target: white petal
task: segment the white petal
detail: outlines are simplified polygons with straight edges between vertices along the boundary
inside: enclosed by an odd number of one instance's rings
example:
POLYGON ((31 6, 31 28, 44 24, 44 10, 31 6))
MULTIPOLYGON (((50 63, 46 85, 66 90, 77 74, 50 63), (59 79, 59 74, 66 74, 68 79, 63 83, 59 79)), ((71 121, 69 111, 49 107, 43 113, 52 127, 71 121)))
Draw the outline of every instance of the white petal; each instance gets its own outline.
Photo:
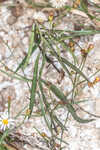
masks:
POLYGON ((3 128, 4 131, 6 129, 6 125, 4 125, 3 128))
POLYGON ((1 126, 1 130, 4 130, 4 125, 2 124, 1 126))
POLYGON ((50 4, 51 3, 53 7, 57 8, 61 8, 61 7, 65 6, 65 5, 67 1, 68 0, 50 0, 50 4))
POLYGON ((9 129, 10 125, 10 124, 8 124, 7 126, 9 129))

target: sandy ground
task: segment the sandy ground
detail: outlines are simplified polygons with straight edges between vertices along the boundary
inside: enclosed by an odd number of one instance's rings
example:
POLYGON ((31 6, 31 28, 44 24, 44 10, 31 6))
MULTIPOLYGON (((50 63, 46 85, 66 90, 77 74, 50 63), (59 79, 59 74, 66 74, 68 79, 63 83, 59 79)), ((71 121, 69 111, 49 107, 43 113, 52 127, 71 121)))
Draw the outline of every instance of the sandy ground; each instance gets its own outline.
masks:
MULTIPOLYGON (((18 65, 21 61, 25 54, 28 50, 29 41, 30 29, 26 29, 24 28, 32 24, 33 14, 35 10, 27 7, 25 3, 25 7, 21 7, 16 10, 10 10, 4 6, 0 7, 0 61, 1 61, 10 68, 14 70, 18 65), (10 50, 5 44, 6 42, 10 48, 10 50)), ((64 132, 63 139, 69 144, 65 146, 64 150, 100 150, 100 119, 97 119, 93 122, 84 125, 80 124, 75 121, 70 117, 70 119, 66 125, 68 131, 64 132)), ((1 72, 0 73, 0 111, 3 111, 7 109, 7 104, 8 96, 10 96, 12 101, 11 106, 11 111, 13 117, 23 108, 29 103, 29 90, 27 85, 25 82, 14 79, 12 79, 1 72)), ((34 117, 29 120, 27 120, 23 126, 16 131, 16 134, 20 134, 22 137, 30 141, 33 145, 33 147, 26 144, 22 145, 22 150, 26 149, 27 150, 37 150, 41 149, 46 150, 50 150, 44 142, 42 138, 41 138, 33 127, 36 126, 40 132, 45 132, 49 136, 50 134, 45 124, 45 121, 40 117, 34 117)), ((100 34, 98 34, 87 38, 82 37, 79 41, 79 45, 86 47, 90 43, 94 44, 94 49, 90 53, 87 59, 86 65, 84 70, 85 76, 90 76, 100 68, 100 34)), ((90 88, 86 86, 78 98, 83 99, 90 100, 87 102, 82 104, 82 107, 93 114, 100 115, 100 82, 95 85, 95 86, 90 88)), ((51 82, 52 80, 55 84, 57 75, 51 66, 47 75, 45 69, 44 75, 46 79, 51 78, 51 82)), ((32 71, 34 63, 35 58, 38 52, 38 50, 32 57, 30 66, 25 69, 25 74, 32 78, 32 71)), ((68 79, 69 78, 65 78, 60 85, 60 88, 65 92, 71 89, 71 85, 68 79)), ((67 15, 63 22, 57 27, 60 28, 66 27, 68 29, 74 29, 73 21, 69 27, 69 23, 67 21, 69 16, 67 15)), ((66 114, 65 110, 62 109, 57 112, 60 119, 64 121, 66 114)), ((84 118, 88 118, 90 116, 79 111, 80 115, 84 118)), ((21 121, 23 117, 20 116, 16 123, 21 121)), ((80 53, 77 51, 75 53, 79 58, 80 53)), ((0 68, 4 69, 3 64, 0 64, 0 68)), ((90 80, 93 81, 94 77, 90 80)), ((100 73, 97 74, 100 76, 100 73)), ((61 134, 59 133, 58 137, 61 134)), ((77 23, 77 18, 76 21, 77 23)), ((69 57, 71 56, 66 56, 69 57)))

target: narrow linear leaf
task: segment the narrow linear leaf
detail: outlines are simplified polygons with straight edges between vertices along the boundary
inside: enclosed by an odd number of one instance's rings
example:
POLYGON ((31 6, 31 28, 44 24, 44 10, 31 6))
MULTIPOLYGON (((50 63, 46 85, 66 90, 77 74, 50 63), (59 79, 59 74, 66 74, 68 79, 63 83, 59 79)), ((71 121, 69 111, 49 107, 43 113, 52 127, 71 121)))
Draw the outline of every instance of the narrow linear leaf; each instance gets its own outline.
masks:
POLYGON ((93 17, 90 13, 89 15, 88 9, 87 5, 88 7, 88 1, 86 0, 80 0, 80 5, 82 9, 82 11, 83 11, 91 18, 89 19, 93 19, 93 17))
MULTIPOLYGON (((45 104, 47 109, 49 108, 49 104, 46 100, 45 93, 44 95, 42 84, 40 80, 39 82, 39 86, 42 97, 43 100, 45 104)), ((49 113, 49 112, 48 111, 48 113, 49 113)))
POLYGON ((64 32, 75 33, 76 33, 76 36, 78 33, 78 36, 81 35, 79 36, 88 35, 100 33, 100 30, 85 30, 77 31, 79 30, 74 31, 76 30, 70 31, 72 30, 67 30, 64 32))
POLYGON ((73 106, 72 106, 69 102, 66 106, 73 117, 77 122, 82 123, 87 123, 93 121, 95 120, 93 119, 82 119, 79 117, 78 116, 76 113, 76 112, 73 106))
POLYGON ((65 103, 66 101, 66 96, 54 85, 50 82, 47 82, 42 79, 40 80, 53 92, 54 92, 57 97, 61 99, 60 100, 64 101, 65 103))
MULTIPOLYGON (((15 73, 21 68, 22 68, 26 61, 27 56, 24 57, 24 58, 15 71, 15 73)), ((38 45, 34 45, 32 49, 31 56, 34 51, 35 53, 36 48, 37 50, 38 45)))
POLYGON ((72 117, 78 122, 83 123, 87 123, 92 121, 95 119, 82 119, 79 117, 78 117, 74 108, 72 105, 73 104, 70 104, 67 100, 65 96, 56 86, 51 83, 49 83, 45 81, 42 79, 41 80, 49 89, 50 90, 54 93, 56 97, 57 97, 65 103, 65 105, 70 113, 71 113, 72 117))
POLYGON ((11 130, 8 129, 6 130, 5 131, 2 136, 1 138, 0 136, 0 145, 1 145, 10 132, 11 130))
POLYGON ((27 105, 23 108, 21 108, 21 109, 14 118, 16 120, 22 113, 22 112, 26 111, 25 110, 28 106, 27 105))
POLYGON ((67 129, 57 117, 56 115, 53 115, 53 117, 57 124, 64 130, 69 131, 67 129))
MULTIPOLYGON (((0 68, 0 72, 1 72, 5 74, 13 79, 21 80, 27 82, 27 81, 31 82, 33 80, 23 77, 25 76, 22 76, 16 73, 15 75, 14 72, 12 72, 10 73, 1 69, 0 68), (12 73, 14 74, 11 74, 12 73)), ((10 71, 11 71, 11 70, 10 69, 10 71)))
POLYGON ((45 121, 47 125, 49 130, 51 131, 51 127, 49 126, 51 126, 50 122, 46 116, 46 114, 43 102, 41 98, 40 99, 41 111, 45 121))
MULTIPOLYGON (((51 126, 50 121, 46 118, 44 106, 43 108, 43 101, 45 105, 47 109, 48 109, 49 105, 47 101, 46 102, 46 98, 44 94, 42 84, 40 79, 42 74, 43 69, 45 64, 45 56, 43 53, 43 58, 41 67, 39 73, 39 86, 42 97, 42 101, 40 98, 40 101, 42 113, 44 117, 44 119, 50 131, 51 131, 51 126)), ((48 110, 48 115, 49 115, 49 111, 48 110)))
POLYGON ((32 26, 32 31, 30 39, 30 43, 27 57, 26 57, 23 67, 25 69, 27 67, 30 57, 32 53, 32 50, 34 42, 34 35, 35 25, 32 26))
POLYGON ((42 72, 46 61, 45 56, 45 54, 42 54, 43 58, 42 59, 42 63, 39 73, 39 80, 41 78, 42 72))
POLYGON ((69 145, 69 143, 68 143, 64 140, 56 136, 55 137, 56 139, 60 141, 61 141, 67 145, 69 145))
POLYGON ((85 13, 88 13, 88 6, 87 8, 88 4, 87 0, 80 0, 80 4, 82 8, 85 13))
POLYGON ((38 70, 38 66, 40 54, 36 57, 38 58, 36 59, 34 68, 33 77, 31 89, 31 94, 29 107, 30 111, 30 115, 29 118, 31 116, 34 104, 35 100, 36 91, 37 83, 38 70))
MULTIPOLYGON (((58 39, 59 42, 60 40, 60 42, 67 39, 71 39, 78 36, 83 36, 90 35, 99 34, 100 32, 100 30, 87 30, 77 31, 73 31, 68 30, 64 31, 70 33, 70 35, 66 35, 66 34, 61 35, 58 39)), ((64 32, 63 30, 60 32, 64 32)))
MULTIPOLYGON (((80 34, 80 36, 94 34, 99 34, 100 32, 100 30, 90 30, 92 29, 88 30, 83 29, 85 30, 56 30, 55 28, 55 33, 56 31, 59 35, 60 33, 62 37, 63 35, 63 34, 67 32, 68 33, 73 33, 77 35, 78 33, 78 37, 80 34)), ((68 36, 67 34, 66 37, 68 36)))
POLYGON ((71 68, 79 74, 85 79, 87 79, 85 80, 89 82, 88 78, 81 72, 83 71, 81 71, 74 65, 67 60, 65 58, 61 57, 62 61, 71 68))
MULTIPOLYGON (((63 57, 59 57, 55 50, 53 48, 50 42, 48 40, 48 47, 52 48, 53 51, 52 52, 53 55, 57 58, 59 62, 63 62, 64 63, 68 66, 74 70, 79 74, 87 81, 89 82, 88 78, 74 65, 64 58, 63 57)), ((44 41, 47 43, 47 40, 44 41)))
MULTIPOLYGON (((38 46, 38 47, 41 41, 41 39, 40 39, 39 34, 37 34, 37 29, 35 24, 34 31, 33 32, 34 32, 34 34, 32 33, 31 37, 32 36, 32 39, 31 38, 30 47, 29 48, 30 48, 30 57, 34 53, 38 46), (35 43, 34 47, 32 44, 34 44, 35 43), (33 47, 31 47, 32 45, 33 47), (31 48, 33 49, 31 50, 31 48), (34 42, 34 43, 31 43, 34 42), (34 40, 34 41, 33 40, 34 40)), ((23 67, 26 62, 28 58, 27 58, 29 54, 29 52, 28 52, 28 55, 24 57, 24 58, 17 68, 15 72, 17 72, 20 68, 23 67)))
POLYGON ((50 107, 49 106, 49 104, 46 100, 46 99, 45 95, 43 91, 43 87, 41 81, 42 72, 45 64, 45 55, 43 55, 43 59, 41 67, 39 73, 39 86, 42 97, 43 100, 45 105, 46 105, 46 108, 50 107))
POLYGON ((43 137, 44 140, 48 143, 49 142, 49 138, 48 137, 44 137, 42 136, 40 131, 34 126, 33 128, 36 130, 39 135, 43 137))

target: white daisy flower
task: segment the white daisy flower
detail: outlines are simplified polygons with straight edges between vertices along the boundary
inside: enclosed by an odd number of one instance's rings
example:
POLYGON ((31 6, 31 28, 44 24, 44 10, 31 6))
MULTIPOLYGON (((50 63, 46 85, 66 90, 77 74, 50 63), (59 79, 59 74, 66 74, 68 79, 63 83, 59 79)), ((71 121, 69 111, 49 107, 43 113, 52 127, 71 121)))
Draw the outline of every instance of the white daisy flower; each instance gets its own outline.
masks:
POLYGON ((64 7, 67 1, 68 0, 50 0, 51 5, 56 8, 59 8, 64 7))
POLYGON ((47 21, 47 17, 46 16, 43 12, 39 11, 40 12, 35 12, 33 16, 34 19, 41 23, 44 23, 42 22, 47 21))
POLYGON ((11 128, 9 127, 14 126, 14 120, 10 118, 9 117, 8 112, 3 112, 5 113, 0 113, 0 128, 1 130, 5 130, 7 128, 11 128))

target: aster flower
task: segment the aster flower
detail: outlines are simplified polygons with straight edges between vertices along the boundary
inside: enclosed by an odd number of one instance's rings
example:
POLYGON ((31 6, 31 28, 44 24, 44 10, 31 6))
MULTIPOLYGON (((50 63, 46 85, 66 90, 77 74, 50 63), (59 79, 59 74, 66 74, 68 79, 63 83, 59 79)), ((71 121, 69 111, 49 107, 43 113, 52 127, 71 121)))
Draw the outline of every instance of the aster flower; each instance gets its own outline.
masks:
POLYGON ((47 17, 46 16, 43 12, 39 11, 40 12, 35 12, 33 16, 34 19, 41 23, 44 23, 42 22, 47 21, 47 17))
POLYGON ((0 116, 0 129, 2 130, 6 130, 4 129, 9 128, 14 125, 14 120, 9 117, 8 112, 3 112, 5 113, 1 113, 0 116))
POLYGON ((51 5, 56 8, 59 8, 64 7, 67 1, 68 0, 50 0, 51 5))

